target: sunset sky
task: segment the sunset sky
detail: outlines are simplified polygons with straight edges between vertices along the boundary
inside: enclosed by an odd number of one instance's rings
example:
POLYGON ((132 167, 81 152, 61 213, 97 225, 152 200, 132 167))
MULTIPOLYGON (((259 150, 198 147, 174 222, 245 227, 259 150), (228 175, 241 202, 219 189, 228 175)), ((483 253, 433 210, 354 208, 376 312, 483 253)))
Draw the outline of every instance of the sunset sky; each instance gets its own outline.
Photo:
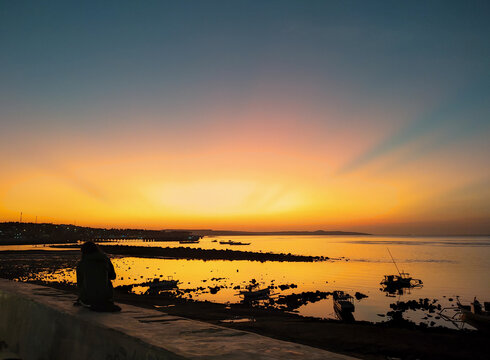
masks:
POLYGON ((25 221, 72 223, 84 226, 162 228, 205 228, 245 230, 346 230, 390 234, 490 234, 490 1, 10 1, 0 0, 0 221, 18 221, 21 210, 25 221))

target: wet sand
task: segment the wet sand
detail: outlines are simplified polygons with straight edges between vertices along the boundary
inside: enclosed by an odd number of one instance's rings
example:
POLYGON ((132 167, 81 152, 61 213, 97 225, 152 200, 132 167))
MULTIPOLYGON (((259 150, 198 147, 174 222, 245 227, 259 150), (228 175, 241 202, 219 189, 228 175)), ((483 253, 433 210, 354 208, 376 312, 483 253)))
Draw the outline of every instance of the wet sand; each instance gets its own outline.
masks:
MULTIPOLYGON (((367 322, 345 323, 338 321, 303 317, 277 309, 266 309, 249 307, 243 304, 234 304, 230 305, 187 300, 179 297, 160 295, 137 295, 116 290, 116 301, 151 308, 156 308, 164 312, 171 314, 262 334, 271 337, 304 344, 367 359, 385 359, 390 356, 405 359, 459 359, 463 358, 486 359, 490 349, 488 334, 466 331, 459 331, 441 328, 425 328, 406 321, 391 321, 380 324, 372 324, 367 322), (252 321, 224 322, 222 320, 236 320, 244 319, 252 321)), ((47 251, 14 252, 0 252, 0 277, 12 279, 29 279, 30 274, 46 271, 53 271, 74 267, 79 259, 79 251, 47 251)), ((47 283, 36 281, 38 283, 76 293, 75 285, 66 283, 47 283)))

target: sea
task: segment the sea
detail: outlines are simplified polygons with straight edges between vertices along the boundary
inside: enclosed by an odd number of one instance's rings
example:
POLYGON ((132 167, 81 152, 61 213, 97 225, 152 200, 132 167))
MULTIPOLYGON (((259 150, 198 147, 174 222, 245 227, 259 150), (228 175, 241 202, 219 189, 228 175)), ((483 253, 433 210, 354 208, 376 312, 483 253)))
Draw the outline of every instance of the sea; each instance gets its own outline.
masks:
MULTIPOLYGON (((447 320, 441 313, 451 316, 457 300, 468 305, 476 296, 481 302, 490 300, 490 236, 443 236, 437 237, 403 236, 288 236, 235 236, 205 237, 196 244, 180 244, 176 242, 148 242, 140 240, 115 240, 103 244, 158 247, 187 247, 207 249, 228 249, 259 252, 286 253, 329 257, 328 261, 304 262, 273 262, 214 260, 209 261, 156 258, 116 257, 112 259, 117 275, 114 285, 136 285, 133 291, 142 294, 149 288, 137 285, 157 278, 179 280, 179 289, 195 289, 183 295, 193 299, 222 303, 239 303, 241 299, 237 285, 242 289, 252 283, 258 284, 258 288, 272 287, 272 297, 277 297, 308 292, 331 292, 340 290, 350 294, 360 293, 368 297, 354 300, 355 307, 354 316, 356 320, 375 322, 387 321, 394 304, 415 300, 426 299, 440 308, 435 311, 419 310, 406 310, 403 315, 406 319, 431 326, 460 327, 460 323, 447 320), (422 285, 402 292, 388 293, 380 283, 386 275, 393 275, 399 272, 409 273, 411 277, 422 280, 422 285), (251 244, 242 246, 224 245, 219 242, 230 240, 251 244)), ((332 296, 315 301, 308 302, 292 311, 301 315, 327 319, 338 317, 334 310, 332 296)), ((74 269, 61 269, 53 273, 39 274, 39 278, 49 281, 76 281, 74 269)), ((15 246, 17 250, 32 248, 32 246, 15 246)))

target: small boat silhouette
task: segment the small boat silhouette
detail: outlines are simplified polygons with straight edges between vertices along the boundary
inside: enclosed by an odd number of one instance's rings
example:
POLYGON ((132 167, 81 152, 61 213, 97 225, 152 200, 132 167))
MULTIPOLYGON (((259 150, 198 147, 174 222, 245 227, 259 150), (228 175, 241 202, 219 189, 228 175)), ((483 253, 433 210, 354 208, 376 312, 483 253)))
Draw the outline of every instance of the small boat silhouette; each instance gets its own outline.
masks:
POLYGON ((228 241, 220 241, 219 243, 222 245, 250 245, 250 243, 246 243, 240 242, 230 240, 228 241))
POLYGON ((348 321, 354 321, 353 312, 355 311, 355 307, 354 303, 353 298, 350 294, 345 293, 338 290, 333 292, 333 304, 334 310, 339 320, 348 321))
POLYGON ((469 306, 462 305, 459 300, 459 297, 457 300, 457 305, 461 313, 461 320, 473 326, 479 330, 490 330, 490 302, 484 302, 483 308, 481 304, 475 297, 473 302, 469 306))
POLYGON ((391 293, 399 292, 403 292, 403 289, 407 289, 424 286, 422 280, 412 278, 409 273, 404 272, 399 270, 399 269, 389 249, 387 249, 394 264, 398 272, 398 275, 385 275, 383 280, 379 283, 383 286, 383 291, 391 293))
POLYGON ((239 295, 243 297, 243 301, 248 302, 248 301, 263 300, 269 298, 270 292, 270 288, 266 288, 254 290, 250 289, 245 291, 240 291, 239 295))

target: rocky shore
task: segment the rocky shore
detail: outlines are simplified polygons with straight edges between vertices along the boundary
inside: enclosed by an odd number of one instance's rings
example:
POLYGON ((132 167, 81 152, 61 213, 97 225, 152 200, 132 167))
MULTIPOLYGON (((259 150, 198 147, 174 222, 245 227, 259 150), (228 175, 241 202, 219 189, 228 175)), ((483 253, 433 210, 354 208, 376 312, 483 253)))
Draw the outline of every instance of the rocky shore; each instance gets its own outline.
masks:
MULTIPOLYGON (((293 262, 304 262, 325 261, 329 259, 328 257, 318 256, 308 256, 279 253, 268 253, 244 251, 224 249, 223 250, 194 248, 186 247, 153 247, 137 246, 115 245, 98 245, 106 254, 117 255, 156 258, 188 259, 197 260, 243 260, 264 262, 267 261, 293 262)), ((79 249, 80 245, 64 245, 62 246, 55 246, 58 248, 79 249)))

